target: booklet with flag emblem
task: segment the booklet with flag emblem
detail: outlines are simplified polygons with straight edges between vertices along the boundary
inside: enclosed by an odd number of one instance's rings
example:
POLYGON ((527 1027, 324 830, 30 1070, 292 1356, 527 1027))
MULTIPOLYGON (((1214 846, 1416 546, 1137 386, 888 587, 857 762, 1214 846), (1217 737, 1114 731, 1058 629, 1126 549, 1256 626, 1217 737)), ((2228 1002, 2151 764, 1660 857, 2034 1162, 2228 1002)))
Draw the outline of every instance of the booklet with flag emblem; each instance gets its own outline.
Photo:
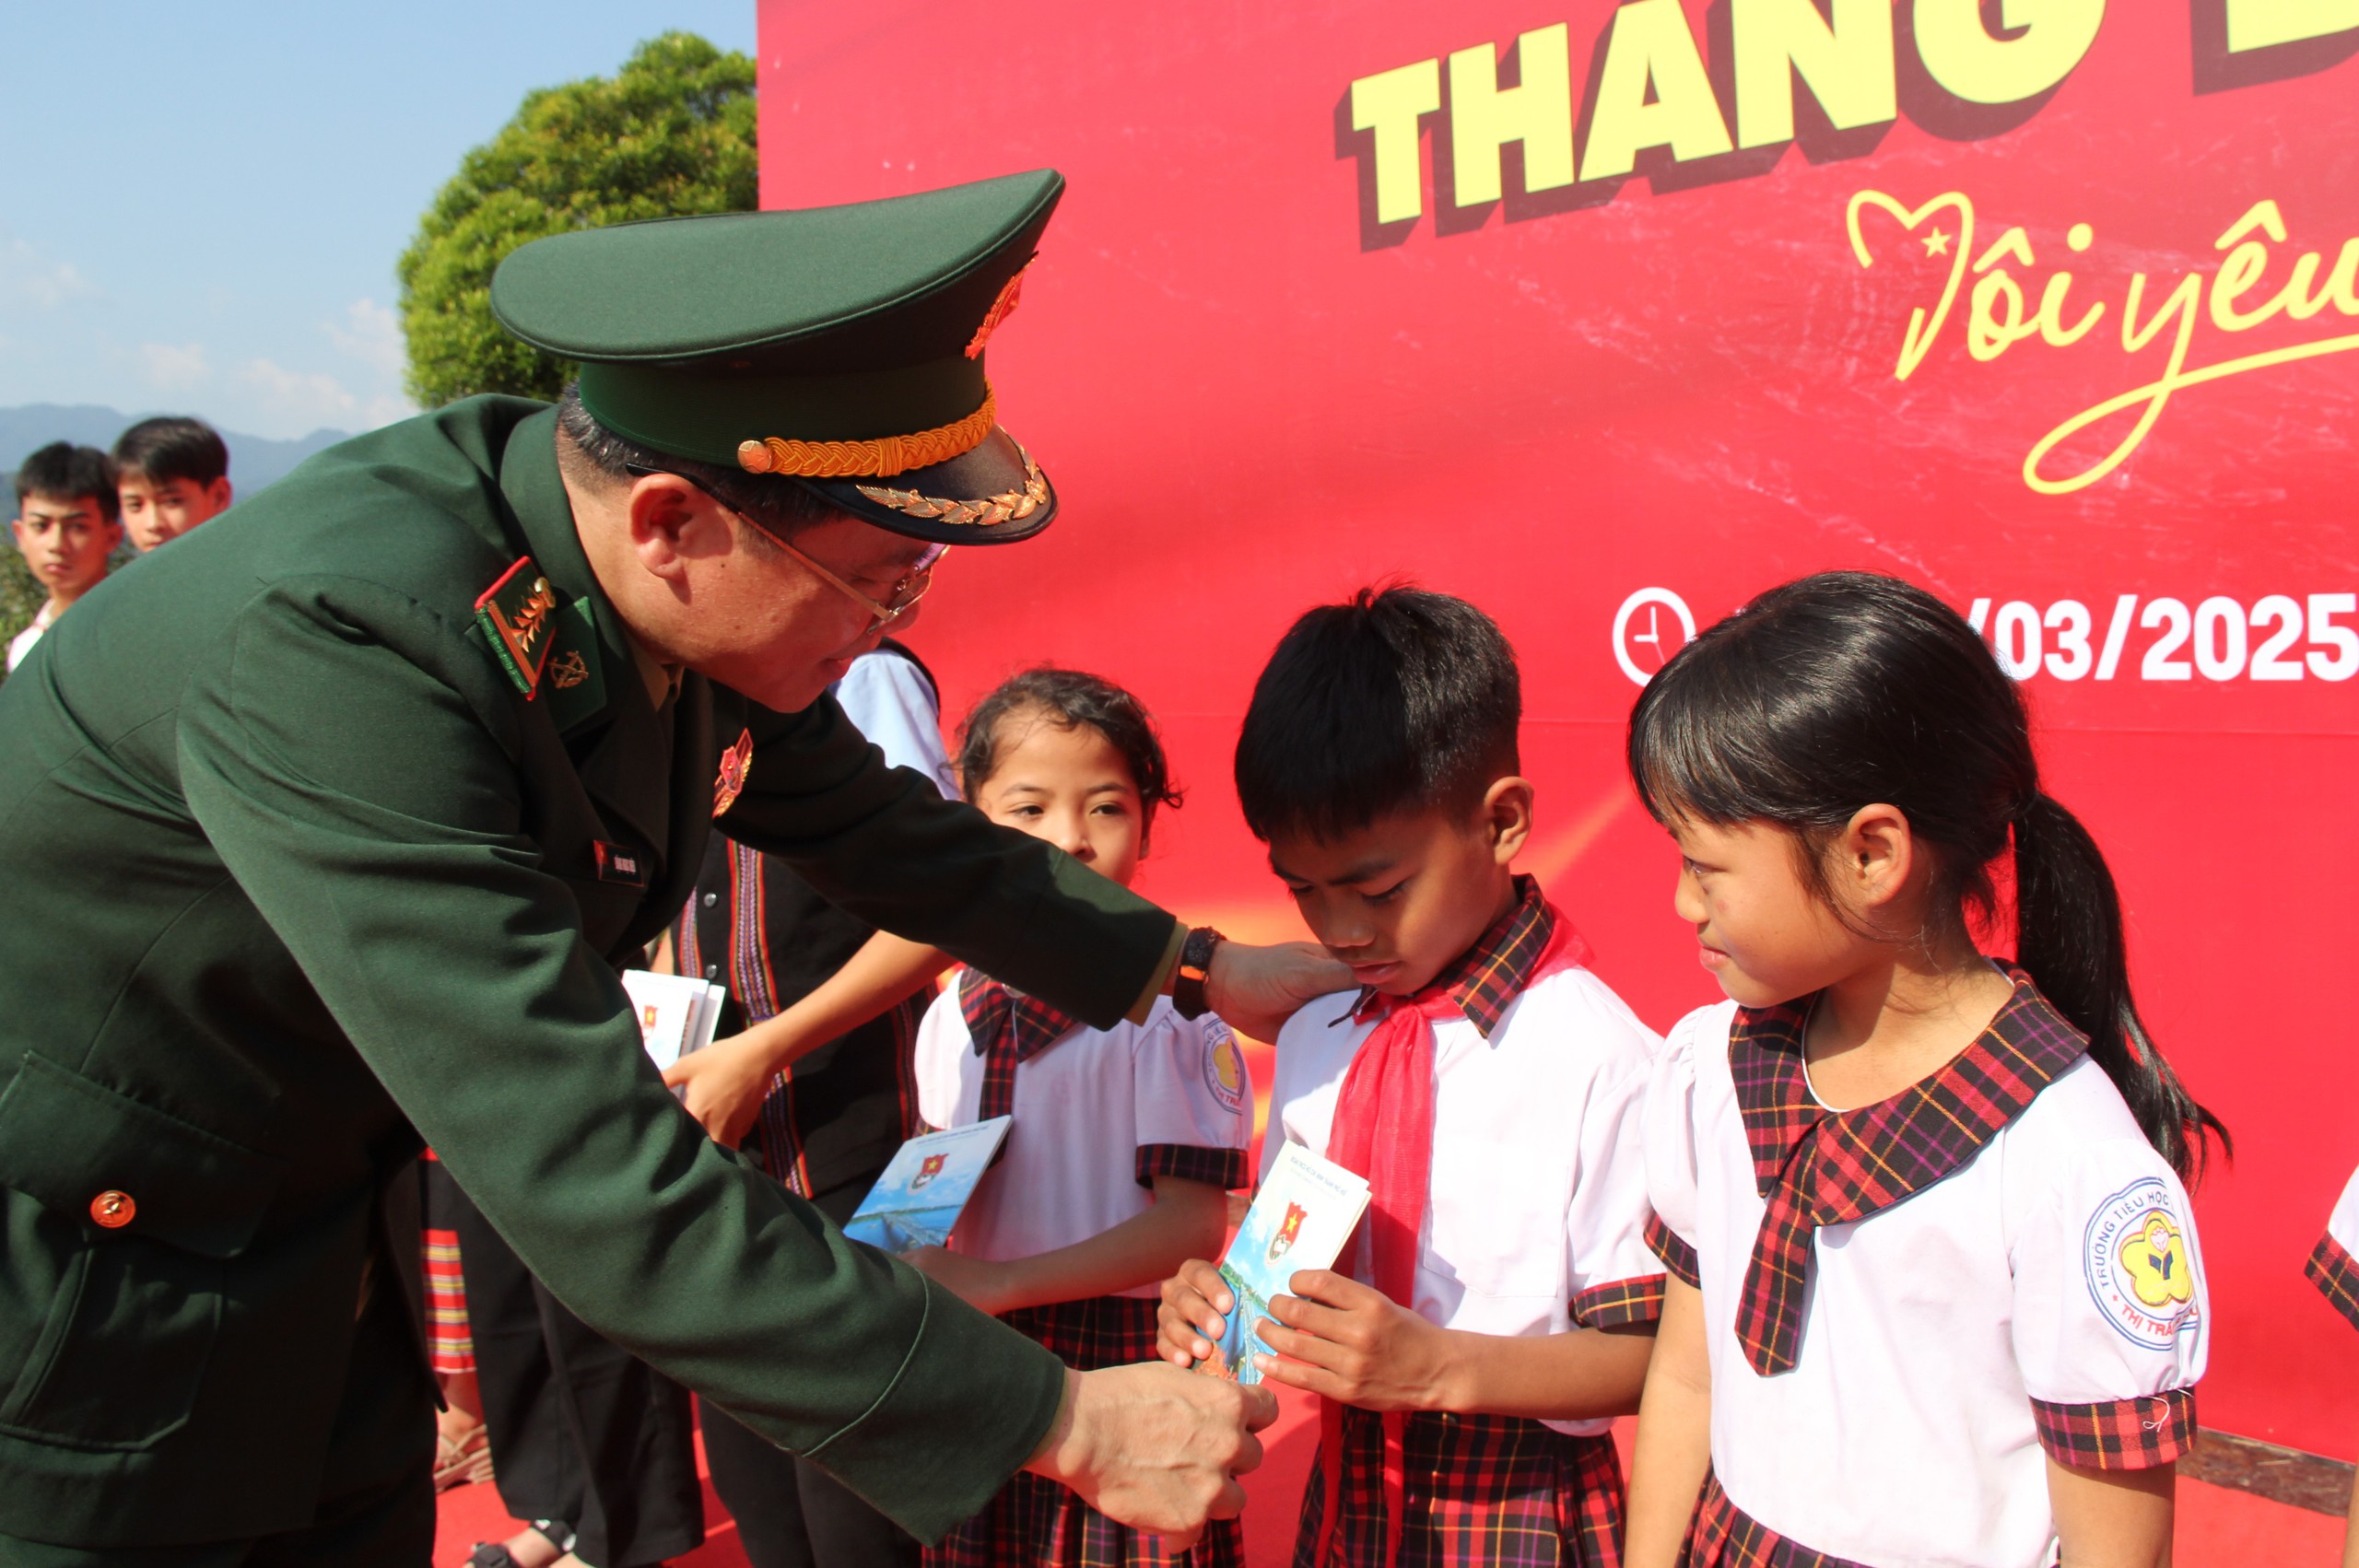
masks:
POLYGON ((711 1044, 726 992, 723 987, 697 978, 633 969, 622 972, 621 980, 641 1030, 643 1045, 659 1070, 668 1069, 682 1056, 711 1044))
POLYGON ((1259 1383, 1262 1378, 1250 1355, 1272 1351, 1251 1329, 1267 1316, 1270 1297, 1291 1293, 1288 1282, 1297 1271, 1332 1268, 1369 1201, 1369 1188, 1363 1178, 1290 1142, 1281 1150, 1219 1266, 1235 1300, 1215 1354, 1196 1370, 1242 1384, 1259 1383))
POLYGON ((843 1230, 847 1236, 895 1253, 945 1242, 1006 1134, 1013 1117, 1003 1115, 970 1125, 916 1137, 901 1146, 843 1230))

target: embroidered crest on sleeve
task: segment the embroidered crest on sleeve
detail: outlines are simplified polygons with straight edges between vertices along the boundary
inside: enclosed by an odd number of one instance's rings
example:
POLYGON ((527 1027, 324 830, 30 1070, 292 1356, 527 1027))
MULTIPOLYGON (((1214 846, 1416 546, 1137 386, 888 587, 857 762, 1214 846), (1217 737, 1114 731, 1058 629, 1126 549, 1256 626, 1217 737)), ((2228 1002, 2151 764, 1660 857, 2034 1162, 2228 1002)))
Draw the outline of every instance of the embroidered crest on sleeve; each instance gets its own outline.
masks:
POLYGON ((2114 1195, 2099 1206, 2084 1232, 2083 1270, 2091 1294, 2102 1316, 2130 1342, 2152 1350, 2169 1350, 2179 1333, 2193 1331, 2197 1319, 2193 1270, 2185 1224, 2165 1181, 2150 1176, 2114 1195))
POLYGON ((1245 1073, 1240 1051, 1234 1032, 1216 1019, 1206 1020, 1204 1073, 1208 1090, 1223 1107, 1232 1112, 1240 1111, 1244 1103, 1245 1073))
POLYGON ((535 694, 554 641, 553 614, 558 603, 553 588, 528 556, 514 562, 475 602, 475 615, 500 662, 529 701, 535 694))
POLYGON ((716 818, 726 813, 742 792, 750 772, 753 746, 749 730, 742 731, 737 741, 722 754, 720 759, 712 813, 716 818))

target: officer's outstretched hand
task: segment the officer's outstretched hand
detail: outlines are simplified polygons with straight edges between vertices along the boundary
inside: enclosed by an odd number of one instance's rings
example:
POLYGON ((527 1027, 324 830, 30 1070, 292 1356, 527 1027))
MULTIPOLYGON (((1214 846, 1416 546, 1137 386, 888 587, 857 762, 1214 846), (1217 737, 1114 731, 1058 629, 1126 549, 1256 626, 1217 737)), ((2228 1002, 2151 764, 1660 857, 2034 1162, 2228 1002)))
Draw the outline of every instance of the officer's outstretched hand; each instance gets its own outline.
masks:
POLYGON ((1084 1373, 1067 1371, 1065 1400, 1048 1436, 1027 1468, 1072 1487, 1086 1502, 1121 1523, 1166 1537, 1174 1553, 1194 1542, 1208 1520, 1234 1517, 1241 1511, 1245 1494, 1234 1478, 1258 1468, 1264 1453, 1256 1433, 1276 1418, 1275 1395, 1260 1387, 1243 1387, 1156 1362, 1084 1373))
POLYGON ((1351 969, 1315 942, 1297 942, 1259 946, 1224 941, 1215 947, 1205 978, 1206 1000, 1212 1010, 1235 1029, 1261 1040, 1274 1041, 1281 1027, 1291 1014, 1309 1000, 1355 987, 1351 969))

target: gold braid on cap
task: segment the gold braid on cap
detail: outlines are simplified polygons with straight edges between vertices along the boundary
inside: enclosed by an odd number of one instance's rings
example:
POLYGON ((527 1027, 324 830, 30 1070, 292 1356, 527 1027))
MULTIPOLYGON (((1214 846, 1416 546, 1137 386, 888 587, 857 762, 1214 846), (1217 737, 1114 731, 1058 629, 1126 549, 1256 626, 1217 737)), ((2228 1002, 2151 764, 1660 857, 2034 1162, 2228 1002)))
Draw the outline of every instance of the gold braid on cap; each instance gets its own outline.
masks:
POLYGON ((855 487, 867 499, 917 518, 957 525, 990 526, 1027 518, 1049 497, 1049 487, 1041 470, 1021 445, 1017 446, 1027 475, 1023 488, 969 500, 928 497, 915 491, 862 485, 855 487))
POLYGON ((984 398, 978 410, 957 421, 911 434, 874 439, 812 441, 775 437, 741 442, 735 454, 740 467, 748 473, 816 478, 882 477, 948 461, 972 450, 983 441, 996 423, 995 396, 986 382, 984 398))

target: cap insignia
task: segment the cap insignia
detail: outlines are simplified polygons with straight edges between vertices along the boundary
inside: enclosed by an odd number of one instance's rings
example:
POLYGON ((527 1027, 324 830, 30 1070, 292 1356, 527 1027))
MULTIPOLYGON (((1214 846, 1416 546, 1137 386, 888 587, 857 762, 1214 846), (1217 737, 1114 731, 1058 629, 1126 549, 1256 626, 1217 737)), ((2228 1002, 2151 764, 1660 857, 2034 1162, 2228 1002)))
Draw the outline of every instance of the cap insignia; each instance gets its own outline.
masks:
POLYGON ((1023 280, 1031 264, 1028 260, 1003 287, 985 314, 963 353, 967 358, 973 359, 980 355, 992 333, 1015 310, 1019 302, 1023 280))
POLYGON ((742 441, 735 451, 739 466, 748 473, 816 478, 883 477, 949 461, 979 446, 996 425, 995 397, 986 382, 983 401, 977 410, 959 420, 912 434, 865 439, 804 440, 775 437, 742 441))
POLYGON ((475 601, 475 614, 494 650, 520 691, 530 700, 534 695, 553 645, 553 613, 558 602, 551 586, 529 556, 517 561, 475 601))
POLYGON ((955 499, 924 496, 917 491, 866 486, 856 486, 858 492, 871 501, 917 518, 957 525, 989 526, 1027 518, 1049 498, 1049 486, 1038 464, 1019 444, 1027 474, 1025 487, 975 499, 955 499))

